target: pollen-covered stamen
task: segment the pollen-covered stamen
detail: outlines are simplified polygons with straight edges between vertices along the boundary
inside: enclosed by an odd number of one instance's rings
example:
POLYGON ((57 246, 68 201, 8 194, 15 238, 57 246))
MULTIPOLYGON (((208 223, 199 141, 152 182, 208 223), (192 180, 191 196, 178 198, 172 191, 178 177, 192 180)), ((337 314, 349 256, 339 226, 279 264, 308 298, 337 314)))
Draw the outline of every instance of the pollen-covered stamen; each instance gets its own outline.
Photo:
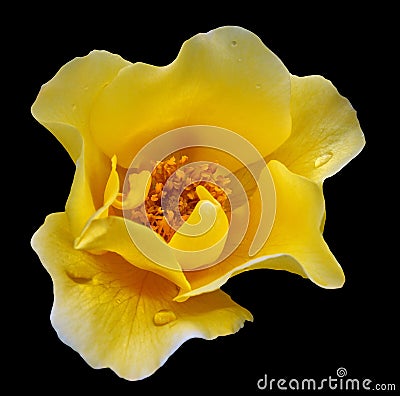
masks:
POLYGON ((168 244, 176 230, 182 224, 182 220, 187 220, 200 200, 196 192, 196 187, 200 185, 204 186, 219 203, 226 213, 230 213, 230 204, 227 196, 231 191, 226 187, 230 182, 229 178, 219 175, 215 175, 217 169, 217 165, 212 163, 203 163, 200 165, 190 166, 187 156, 182 156, 177 162, 174 156, 168 159, 168 160, 157 162, 151 175, 151 181, 149 190, 144 202, 147 219, 147 221, 141 207, 136 208, 124 211, 124 215, 134 221, 144 224, 148 222, 153 230, 165 239, 168 244), (182 191, 179 197, 178 205, 164 205, 170 200, 176 200, 177 191, 182 191), (164 207, 170 207, 174 209, 163 210, 162 203, 164 207))

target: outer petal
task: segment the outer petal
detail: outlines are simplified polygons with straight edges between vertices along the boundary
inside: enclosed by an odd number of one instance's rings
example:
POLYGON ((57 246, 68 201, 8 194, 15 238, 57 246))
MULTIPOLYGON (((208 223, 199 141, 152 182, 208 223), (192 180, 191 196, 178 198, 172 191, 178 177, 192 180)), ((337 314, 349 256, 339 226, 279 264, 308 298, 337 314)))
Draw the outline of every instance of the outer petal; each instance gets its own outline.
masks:
MULTIPOLYGON (((344 282, 344 275, 342 270, 323 239, 320 229, 321 221, 324 215, 324 200, 321 188, 315 183, 303 177, 288 171, 286 167, 277 161, 271 161, 268 165, 274 180, 276 192, 276 215, 274 225, 270 235, 264 246, 256 256, 249 258, 248 251, 257 222, 250 218, 249 231, 243 244, 226 260, 217 266, 201 271, 194 271, 186 274, 187 278, 191 285, 192 291, 185 293, 181 292, 176 299, 180 301, 194 295, 217 289, 232 276, 251 269, 264 268, 287 270, 308 278, 319 286, 326 288, 340 288, 344 282)), ((254 194, 250 200, 251 213, 257 213, 257 209, 260 205, 259 194, 254 194)))
POLYGON ((92 51, 89 55, 75 59, 65 64, 51 80, 42 86, 37 98, 32 107, 32 114, 40 123, 50 130, 53 134, 63 145, 75 162, 81 153, 82 145, 82 136, 89 137, 89 119, 93 101, 100 91, 115 78, 120 69, 130 64, 119 56, 103 51, 92 51))
POLYGON ((261 251, 259 256, 287 255, 295 259, 298 265, 294 265, 293 261, 289 262, 285 259, 283 266, 279 261, 270 264, 266 261, 255 265, 260 268, 286 269, 307 277, 319 286, 326 288, 337 288, 342 286, 345 279, 342 269, 329 249, 321 234, 320 225, 325 213, 324 197, 321 188, 316 184, 303 177, 297 175, 288 171, 286 167, 277 161, 270 161, 269 168, 274 180, 277 193, 277 211, 274 226, 267 242, 261 251))
POLYGON ((175 285, 152 273, 135 268, 114 254, 94 256, 85 252, 74 250, 72 246, 73 238, 68 228, 68 222, 64 213, 57 213, 49 216, 44 224, 34 236, 32 244, 54 281, 55 300, 51 316, 51 321, 61 340, 80 353, 85 360, 94 368, 109 367, 122 377, 131 380, 141 379, 150 375, 161 366, 174 351, 186 340, 196 337, 208 339, 237 332, 242 326, 245 320, 252 320, 251 314, 236 304, 224 293, 220 291, 193 298, 183 304, 171 301, 176 292, 175 285))
POLYGON ((55 76, 47 84, 43 85, 35 102, 32 107, 32 114, 40 123, 50 130, 57 139, 61 142, 75 162, 77 168, 66 209, 70 220, 73 232, 77 237, 92 214, 103 205, 103 194, 110 171, 109 159, 97 147, 90 134, 89 127, 90 113, 94 99, 104 87, 112 81, 121 69, 130 64, 119 56, 103 51, 93 51, 88 55, 81 58, 76 58, 63 66, 55 76))
POLYGON ((105 153, 110 156, 116 153, 123 167, 128 167, 135 153, 148 142, 163 132, 187 125, 205 124, 223 127, 237 132, 254 144, 263 155, 267 155, 283 143, 290 133, 290 76, 283 64, 271 51, 267 49, 256 35, 242 28, 229 26, 213 30, 206 34, 199 34, 185 42, 176 60, 168 66, 157 67, 141 63, 136 63, 122 70, 118 77, 103 90, 94 104, 91 121, 91 128, 95 140, 105 153))
POLYGON ((275 159, 286 165, 291 171, 304 176, 318 183, 337 172, 361 151, 365 143, 365 139, 360 127, 355 111, 347 99, 340 95, 331 82, 320 76, 309 76, 303 77, 291 76, 292 91, 291 96, 292 132, 288 140, 268 157, 267 160, 275 159))
POLYGON ((89 55, 81 58, 76 58, 63 66, 55 76, 47 84, 43 85, 35 102, 32 107, 32 114, 39 122, 52 132, 65 148, 76 163, 76 171, 66 209, 71 223, 72 231, 75 236, 79 235, 87 221, 94 212, 103 205, 103 196, 110 170, 109 159, 97 147, 90 135, 89 124, 89 117, 94 99, 102 88, 113 80, 119 71, 130 63, 117 56, 104 51, 92 51, 89 55))

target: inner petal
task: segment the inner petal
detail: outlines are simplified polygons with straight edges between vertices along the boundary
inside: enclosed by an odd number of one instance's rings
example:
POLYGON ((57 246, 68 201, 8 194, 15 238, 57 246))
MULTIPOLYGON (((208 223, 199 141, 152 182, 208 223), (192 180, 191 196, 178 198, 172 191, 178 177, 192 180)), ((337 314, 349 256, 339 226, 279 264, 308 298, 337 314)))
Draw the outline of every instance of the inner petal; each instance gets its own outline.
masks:
POLYGON ((187 220, 177 231, 171 239, 169 245, 172 249, 180 265, 186 270, 195 270, 214 265, 221 261, 221 254, 223 251, 227 240, 229 228, 229 221, 220 204, 213 197, 204 186, 199 185, 196 189, 197 194, 200 200, 187 220))

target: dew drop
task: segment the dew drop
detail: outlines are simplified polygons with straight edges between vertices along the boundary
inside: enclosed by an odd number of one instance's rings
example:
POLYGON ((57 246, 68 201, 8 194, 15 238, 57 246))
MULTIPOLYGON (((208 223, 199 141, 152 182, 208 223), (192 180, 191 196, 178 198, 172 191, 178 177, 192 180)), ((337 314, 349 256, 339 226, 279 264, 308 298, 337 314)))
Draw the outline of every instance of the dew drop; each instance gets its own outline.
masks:
POLYGON ((115 300, 116 305, 122 304, 121 303, 121 298, 120 300, 119 298, 115 300))
POLYGON ((77 107, 76 104, 73 104, 72 107, 72 111, 76 111, 77 107))
POLYGON ((88 86, 84 86, 83 89, 84 91, 88 91, 89 87, 88 86))
POLYGON ((238 62, 242 62, 242 58, 238 58, 237 60, 238 62))
POLYGON ((157 326, 162 326, 167 324, 177 319, 175 314, 173 311, 169 310, 160 310, 154 315, 153 320, 154 324, 157 326))
POLYGON ((255 88, 256 86, 256 89, 261 89, 262 85, 263 84, 256 84, 255 88))
POLYGON ((68 276, 70 280, 78 284, 82 284, 82 285, 86 284, 90 284, 92 282, 92 278, 90 276, 80 275, 70 272, 66 271, 66 275, 68 276))
POLYGON ((323 154, 316 159, 314 163, 315 168, 318 168, 324 165, 330 161, 333 156, 333 154, 332 152, 328 152, 323 154))
POLYGON ((231 43, 232 48, 233 47, 236 47, 237 45, 237 41, 233 40, 231 43))

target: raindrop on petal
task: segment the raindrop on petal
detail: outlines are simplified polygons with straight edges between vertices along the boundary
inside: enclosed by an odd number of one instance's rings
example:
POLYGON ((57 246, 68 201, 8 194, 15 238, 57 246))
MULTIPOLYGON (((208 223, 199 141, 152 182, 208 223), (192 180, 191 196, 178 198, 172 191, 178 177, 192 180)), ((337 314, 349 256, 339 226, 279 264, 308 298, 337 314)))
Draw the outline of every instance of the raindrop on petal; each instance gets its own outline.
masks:
POLYGON ((167 324, 177 319, 175 314, 173 311, 169 310, 160 310, 154 315, 153 320, 154 324, 157 326, 162 326, 167 324))
POLYGON ((332 152, 328 152, 323 154, 316 159, 314 163, 315 168, 318 168, 324 165, 330 161, 333 156, 333 154, 332 152))

